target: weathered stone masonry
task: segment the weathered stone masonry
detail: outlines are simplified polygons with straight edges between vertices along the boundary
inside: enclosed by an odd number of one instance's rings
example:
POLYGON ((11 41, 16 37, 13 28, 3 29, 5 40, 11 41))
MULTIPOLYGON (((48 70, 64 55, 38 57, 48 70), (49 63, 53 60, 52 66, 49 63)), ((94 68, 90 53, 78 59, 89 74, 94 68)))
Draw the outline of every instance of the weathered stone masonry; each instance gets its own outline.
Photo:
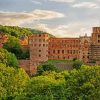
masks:
POLYGON ((30 55, 30 67, 29 66, 27 67, 32 68, 30 70, 31 74, 33 70, 32 71, 33 67, 35 71, 33 72, 37 73, 36 72, 37 67, 36 66, 43 62, 45 62, 49 59, 53 59, 68 60, 78 59, 82 61, 86 64, 92 64, 94 61, 96 64, 100 64, 100 27, 94 27, 93 30, 92 37, 89 37, 86 35, 82 37, 76 38, 63 38, 49 37, 49 35, 47 34, 34 34, 31 36, 30 36, 28 40, 29 40, 29 44, 27 45, 29 45, 30 55))
MULTIPOLYGON (((82 61, 86 64, 96 64, 100 65, 100 27, 93 27, 92 35, 93 36, 89 37, 86 35, 82 37, 76 38, 61 38, 51 37, 47 34, 34 34, 28 37, 22 38, 21 41, 22 46, 26 49, 29 49, 30 53, 30 59, 28 60, 21 60, 19 61, 21 66, 25 69, 27 73, 30 73, 30 75, 36 74, 37 70, 37 66, 41 63, 45 62, 49 59, 53 59, 68 60, 78 59, 82 61)), ((6 41, 7 41, 7 38, 5 34, 0 33, 0 46, 1 48, 6 41)))

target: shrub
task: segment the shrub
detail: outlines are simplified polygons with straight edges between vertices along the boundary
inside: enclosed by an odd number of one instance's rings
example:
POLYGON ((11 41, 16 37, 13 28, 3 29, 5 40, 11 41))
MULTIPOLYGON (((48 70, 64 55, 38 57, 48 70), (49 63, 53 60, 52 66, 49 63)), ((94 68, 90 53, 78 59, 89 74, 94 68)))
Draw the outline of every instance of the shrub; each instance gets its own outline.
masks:
POLYGON ((78 60, 77 60, 73 62, 73 68, 78 69, 82 66, 83 62, 78 60))

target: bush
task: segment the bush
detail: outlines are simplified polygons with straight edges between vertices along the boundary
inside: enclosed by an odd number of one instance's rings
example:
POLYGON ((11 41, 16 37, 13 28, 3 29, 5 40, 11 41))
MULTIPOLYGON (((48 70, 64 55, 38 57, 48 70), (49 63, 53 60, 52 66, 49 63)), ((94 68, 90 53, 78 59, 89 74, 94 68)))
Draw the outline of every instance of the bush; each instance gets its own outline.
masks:
POLYGON ((73 68, 78 69, 82 66, 83 62, 78 60, 75 60, 73 63, 73 68))
POLYGON ((11 53, 4 49, 0 49, 0 63, 3 63, 7 65, 7 66, 11 66, 17 68, 19 66, 18 61, 15 55, 11 53))
POLYGON ((42 75, 43 72, 48 71, 56 71, 57 73, 58 70, 54 65, 50 64, 46 64, 42 65, 38 67, 38 72, 37 70, 38 75, 42 75))

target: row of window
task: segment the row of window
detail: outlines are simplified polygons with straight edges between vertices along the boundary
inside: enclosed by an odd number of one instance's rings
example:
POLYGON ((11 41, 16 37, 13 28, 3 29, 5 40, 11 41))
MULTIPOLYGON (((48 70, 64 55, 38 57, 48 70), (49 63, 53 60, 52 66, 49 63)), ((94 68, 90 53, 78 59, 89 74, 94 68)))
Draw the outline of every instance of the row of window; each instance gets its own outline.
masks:
POLYGON ((50 59, 61 59, 65 60, 70 59, 75 59, 73 58, 78 59, 78 57, 74 57, 66 56, 67 57, 63 56, 64 57, 60 56, 55 56, 57 57, 54 56, 50 59))
MULTIPOLYGON (((42 57, 42 55, 40 54, 37 56, 42 57)), ((48 55, 44 56, 47 57, 48 57, 48 55)))
POLYGON ((51 40, 51 42, 56 42, 57 43, 58 42, 63 43, 67 42, 68 43, 73 43, 71 42, 78 43, 81 41, 79 40, 51 40))
POLYGON ((48 47, 48 44, 33 44, 34 47, 48 47))
POLYGON ((56 44, 52 44, 49 46, 54 47, 74 47, 74 48, 76 47, 80 47, 80 45, 70 45, 64 44, 66 45, 60 44, 61 45, 56 44))
POLYGON ((34 34, 35 38, 36 36, 39 37, 48 37, 48 34, 34 34))
MULTIPOLYGON (((52 53, 55 54, 55 53, 62 54, 67 54, 65 53, 70 54, 78 54, 80 52, 77 50, 53 50, 52 53)), ((50 52, 49 51, 49 53, 50 53, 50 52)))

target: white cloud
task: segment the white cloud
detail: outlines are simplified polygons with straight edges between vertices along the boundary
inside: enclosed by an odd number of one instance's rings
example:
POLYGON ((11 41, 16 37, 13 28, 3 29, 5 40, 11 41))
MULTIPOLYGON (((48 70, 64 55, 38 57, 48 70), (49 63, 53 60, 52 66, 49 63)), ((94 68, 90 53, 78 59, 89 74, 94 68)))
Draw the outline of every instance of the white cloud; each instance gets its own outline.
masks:
POLYGON ((38 25, 33 28, 35 28, 39 30, 45 31, 57 37, 75 37, 84 36, 86 32, 87 33, 88 33, 89 36, 91 32, 90 28, 91 29, 90 27, 86 25, 87 26, 80 24, 82 23, 74 23, 72 24, 64 25, 60 25, 56 27, 52 28, 49 27, 45 24, 38 24, 38 25))
POLYGON ((18 25, 23 24, 27 22, 28 22, 28 23, 33 21, 34 20, 47 20, 48 19, 61 18, 65 16, 61 13, 53 11, 43 10, 37 10, 39 9, 35 10, 31 12, 2 12, 1 10, 0 15, 0 24, 5 25, 18 25))
POLYGON ((95 3, 91 2, 83 2, 76 4, 72 5, 72 7, 77 8, 99 8, 99 5, 95 3))
POLYGON ((51 1, 59 2, 66 3, 70 3, 76 1, 74 0, 48 0, 51 1))
POLYGON ((37 4, 41 5, 42 3, 38 1, 34 0, 30 1, 35 4, 37 4))

